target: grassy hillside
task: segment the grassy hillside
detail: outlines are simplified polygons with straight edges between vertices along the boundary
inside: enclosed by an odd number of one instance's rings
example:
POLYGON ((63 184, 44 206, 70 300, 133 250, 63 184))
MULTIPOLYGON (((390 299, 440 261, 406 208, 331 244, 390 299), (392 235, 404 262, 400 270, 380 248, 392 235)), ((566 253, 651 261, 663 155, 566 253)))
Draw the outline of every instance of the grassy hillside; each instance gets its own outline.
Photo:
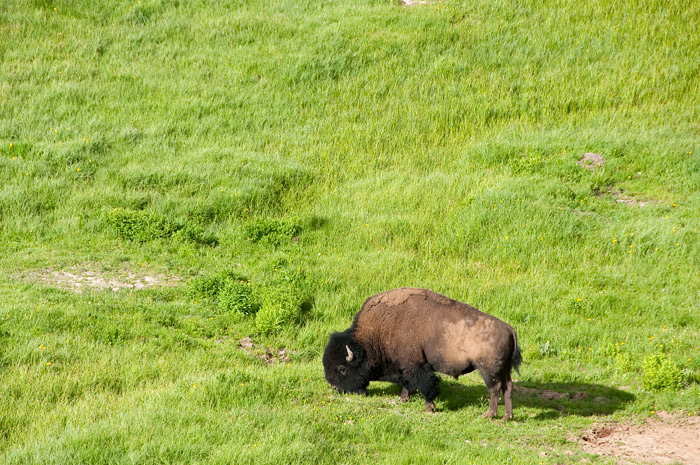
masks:
POLYGON ((407 8, 394 1, 118 1, 11 0, 0 3, 0 463, 199 463, 567 463, 605 460, 585 453, 571 438, 598 421, 643 418, 661 410, 696 416, 700 408, 700 100, 700 6, 696 1, 439 1, 407 8), (477 375, 442 380, 436 415, 424 415, 420 398, 396 405, 397 387, 373 382, 369 397, 336 395, 324 380, 320 357, 330 332, 346 328, 367 296, 399 286, 424 286, 471 304, 506 321, 518 331, 525 360, 514 397, 516 420, 507 424, 482 418, 489 396, 477 375), (603 157, 593 164, 581 162, 587 152, 603 157))

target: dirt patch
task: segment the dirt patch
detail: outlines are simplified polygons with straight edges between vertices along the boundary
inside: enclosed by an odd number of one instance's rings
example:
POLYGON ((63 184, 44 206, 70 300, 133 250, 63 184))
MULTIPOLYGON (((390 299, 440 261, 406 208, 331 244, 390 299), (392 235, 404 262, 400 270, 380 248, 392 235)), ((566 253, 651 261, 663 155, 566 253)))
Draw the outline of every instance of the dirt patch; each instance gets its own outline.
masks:
POLYGON ((615 201, 617 203, 623 204, 632 207, 644 207, 649 204, 649 200, 640 200, 632 197, 626 194, 623 189, 614 189, 609 188, 605 189, 596 189, 595 194, 600 197, 606 195, 611 196, 615 201))
POLYGON ((592 171, 604 165, 606 160, 602 155, 594 153, 584 153, 583 157, 577 162, 581 166, 585 169, 592 171))
POLYGON ((631 207, 643 207, 647 206, 648 202, 640 200, 628 196, 621 190, 616 191, 611 191, 610 194, 614 197, 616 202, 619 203, 624 204, 631 207))
POLYGON ((238 341, 239 348, 270 365, 281 363, 290 363, 291 361, 288 351, 284 348, 278 349, 266 348, 256 344, 254 342, 249 336, 238 341))
POLYGON ((642 463, 659 464, 669 464, 680 463, 686 465, 700 465, 700 416, 694 416, 672 415, 665 412, 658 412, 655 416, 638 425, 626 424, 599 424, 584 433, 581 437, 575 439, 583 444, 583 450, 589 453, 616 458, 616 462, 620 464, 642 463))
POLYGON ((117 292, 123 289, 141 289, 165 286, 174 286, 180 282, 180 278, 158 274, 147 274, 137 273, 126 269, 116 270, 99 268, 98 264, 97 265, 75 266, 62 270, 47 268, 27 271, 15 276, 15 279, 25 282, 38 283, 52 287, 69 290, 75 293, 82 293, 87 290, 109 290, 117 292))

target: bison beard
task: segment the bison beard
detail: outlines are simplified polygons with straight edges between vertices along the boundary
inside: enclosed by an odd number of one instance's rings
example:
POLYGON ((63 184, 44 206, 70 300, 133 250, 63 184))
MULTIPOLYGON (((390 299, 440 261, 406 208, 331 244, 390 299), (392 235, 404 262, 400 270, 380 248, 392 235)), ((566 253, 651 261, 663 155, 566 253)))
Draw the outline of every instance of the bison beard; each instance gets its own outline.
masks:
POLYGON ((407 400, 410 394, 417 391, 424 395, 426 412, 432 412, 435 407, 434 399, 439 395, 439 380, 435 371, 456 377, 478 369, 490 393, 489 408, 485 415, 490 418, 496 416, 500 394, 503 393, 505 408, 504 421, 513 417, 511 369, 517 370, 522 360, 516 332, 507 324, 470 306, 425 289, 401 288, 370 297, 356 315, 351 327, 345 331, 332 334, 323 356, 325 376, 332 387, 340 392, 366 394, 369 383, 374 380, 393 382, 402 385, 401 401, 407 400))

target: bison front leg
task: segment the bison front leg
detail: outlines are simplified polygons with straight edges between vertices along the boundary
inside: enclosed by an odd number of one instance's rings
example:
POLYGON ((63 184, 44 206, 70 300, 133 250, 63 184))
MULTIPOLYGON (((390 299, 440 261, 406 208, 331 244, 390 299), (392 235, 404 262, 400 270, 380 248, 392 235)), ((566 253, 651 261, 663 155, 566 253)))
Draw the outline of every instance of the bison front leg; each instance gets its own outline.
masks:
POLYGON ((439 379, 430 365, 426 364, 411 367, 403 371, 401 377, 401 384, 403 387, 399 400, 403 401, 407 400, 411 393, 417 391, 421 393, 425 400, 425 406, 426 412, 433 412, 435 408, 434 399, 439 395, 439 379))
POLYGON ((422 394, 425 400, 425 411, 428 413, 432 413, 435 408, 435 399, 439 393, 439 379, 432 369, 432 368, 429 364, 425 364, 418 369, 416 380, 417 390, 422 394))

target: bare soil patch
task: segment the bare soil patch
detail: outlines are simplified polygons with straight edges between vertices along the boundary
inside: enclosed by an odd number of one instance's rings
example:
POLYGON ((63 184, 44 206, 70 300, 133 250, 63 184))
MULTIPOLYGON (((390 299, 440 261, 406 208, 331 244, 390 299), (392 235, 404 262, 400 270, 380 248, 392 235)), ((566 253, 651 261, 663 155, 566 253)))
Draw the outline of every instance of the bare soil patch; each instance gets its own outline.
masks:
POLYGON ((616 202, 619 203, 624 204, 631 207, 644 207, 648 205, 648 201, 636 199, 625 194, 623 190, 614 190, 609 193, 614 197, 616 202))
POLYGON ((700 465, 700 416, 694 416, 672 415, 665 412, 658 412, 654 417, 647 419, 643 424, 614 424, 608 423, 595 425, 578 439, 583 445, 583 450, 589 453, 616 458, 616 462, 620 464, 645 463, 652 464, 669 464, 700 465))
POLYGON ((289 352, 285 348, 277 349, 264 347, 255 343, 249 336, 238 341, 239 348, 270 365, 281 363, 290 363, 291 360, 289 356, 289 352))
POLYGON ((69 290, 75 293, 81 293, 87 290, 109 290, 117 292, 123 289, 141 289, 164 286, 174 286, 180 282, 180 278, 156 273, 140 273, 125 269, 115 270, 101 267, 95 263, 88 265, 78 265, 62 270, 47 268, 26 271, 16 275, 15 279, 26 282, 43 284, 52 287, 69 290))
POLYGON ((596 189, 595 194, 599 196, 609 195, 618 203, 624 204, 631 207, 643 207, 647 206, 651 202, 648 200, 641 200, 627 195, 623 189, 603 188, 605 189, 596 189))

